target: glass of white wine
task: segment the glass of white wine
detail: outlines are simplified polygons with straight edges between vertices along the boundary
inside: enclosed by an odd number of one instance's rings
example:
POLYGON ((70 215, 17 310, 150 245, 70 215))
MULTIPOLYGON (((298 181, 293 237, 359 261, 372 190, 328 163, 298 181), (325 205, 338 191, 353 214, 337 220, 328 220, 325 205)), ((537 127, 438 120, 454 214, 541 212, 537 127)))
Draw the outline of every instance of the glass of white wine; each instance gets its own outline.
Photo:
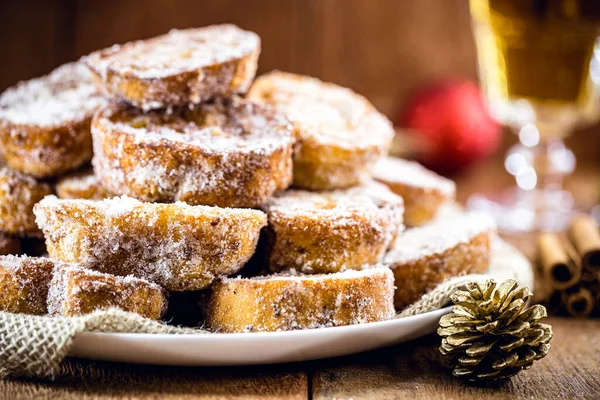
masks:
POLYGON ((573 196, 562 188, 563 179, 575 168, 575 157, 562 141, 575 127, 593 122, 600 116, 600 49, 597 45, 600 34, 600 0, 470 0, 474 35, 477 49, 480 79, 492 116, 518 133, 519 143, 510 149, 505 160, 505 167, 516 179, 516 187, 493 199, 478 195, 471 196, 467 204, 469 208, 488 211, 496 217, 500 230, 506 232, 524 232, 540 230, 561 230, 567 222, 573 207, 573 196))

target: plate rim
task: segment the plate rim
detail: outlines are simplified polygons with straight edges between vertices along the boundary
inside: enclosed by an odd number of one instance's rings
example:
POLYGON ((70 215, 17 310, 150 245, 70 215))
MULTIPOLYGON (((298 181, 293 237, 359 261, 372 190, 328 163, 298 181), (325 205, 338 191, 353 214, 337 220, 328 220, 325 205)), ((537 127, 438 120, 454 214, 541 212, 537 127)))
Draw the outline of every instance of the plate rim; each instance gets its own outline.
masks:
POLYGON ((146 333, 124 332, 80 332, 76 333, 75 338, 83 336, 103 338, 138 339, 147 339, 171 341, 172 340, 186 340, 202 338, 208 341, 229 341, 239 339, 244 339, 255 338, 256 340, 273 339, 279 339, 283 337, 286 339, 291 339, 295 336, 301 336, 303 337, 312 335, 317 336, 329 332, 340 334, 345 333, 349 333, 375 327, 383 329, 388 325, 392 327, 400 322, 405 323, 433 316, 433 315, 441 317, 451 311, 452 306, 450 305, 438 309, 423 313, 400 318, 393 318, 388 320, 358 324, 339 326, 285 331, 263 332, 248 332, 226 333, 205 332, 203 333, 146 333))

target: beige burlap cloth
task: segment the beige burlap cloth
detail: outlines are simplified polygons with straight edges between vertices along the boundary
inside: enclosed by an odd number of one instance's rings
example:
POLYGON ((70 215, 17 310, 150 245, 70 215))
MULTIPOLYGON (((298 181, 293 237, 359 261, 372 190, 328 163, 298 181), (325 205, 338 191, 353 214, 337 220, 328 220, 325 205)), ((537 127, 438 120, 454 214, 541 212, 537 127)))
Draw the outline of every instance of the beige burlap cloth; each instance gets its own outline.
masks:
MULTIPOLYGON (((17 376, 42 377, 52 377, 67 355, 76 335, 82 332, 120 332, 143 333, 192 334, 212 334, 204 330, 171 326, 144 318, 136 314, 110 309, 75 318, 57 318, 0 312, 0 377, 17 376)), ((519 252, 500 240, 493 242, 493 254, 489 273, 482 275, 468 275, 447 280, 425 295, 421 299, 398 314, 397 319, 435 310, 449 304, 451 294, 460 286, 470 281, 486 279, 492 277, 498 280, 515 279, 525 286, 532 287, 533 277, 530 264, 519 252)))

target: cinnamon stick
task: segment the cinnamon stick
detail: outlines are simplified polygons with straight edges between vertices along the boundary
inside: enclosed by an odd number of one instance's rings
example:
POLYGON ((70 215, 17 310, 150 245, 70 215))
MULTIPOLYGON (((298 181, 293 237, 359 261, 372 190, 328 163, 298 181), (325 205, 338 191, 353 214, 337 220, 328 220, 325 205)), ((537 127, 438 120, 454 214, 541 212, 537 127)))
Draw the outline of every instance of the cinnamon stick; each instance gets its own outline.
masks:
POLYGON ((563 290, 576 284, 579 280, 581 276, 581 265, 571 257, 577 257, 576 252, 570 249, 568 242, 555 233, 543 233, 538 236, 538 256, 545 279, 554 289, 563 290))
POLYGON ((583 265, 595 269, 600 269, 600 234, 597 223, 590 215, 580 214, 573 218, 568 230, 568 236, 574 245, 582 260, 583 265))
POLYGON ((596 284, 600 283, 600 270, 589 267, 584 265, 582 269, 582 271, 580 281, 589 285, 590 284, 596 284))
POLYGON ((575 291, 566 294, 565 307, 569 315, 579 317, 587 317, 594 311, 596 300, 591 291, 582 287, 578 287, 575 291))

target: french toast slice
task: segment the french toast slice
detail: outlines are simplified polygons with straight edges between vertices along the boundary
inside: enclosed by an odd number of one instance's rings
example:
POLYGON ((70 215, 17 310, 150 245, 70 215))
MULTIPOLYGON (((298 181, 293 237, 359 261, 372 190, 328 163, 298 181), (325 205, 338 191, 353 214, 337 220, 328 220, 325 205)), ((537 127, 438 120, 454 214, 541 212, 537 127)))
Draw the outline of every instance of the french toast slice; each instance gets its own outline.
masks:
POLYGON ((393 274, 388 268, 380 267, 357 271, 351 270, 332 274, 310 275, 279 274, 252 278, 221 278, 212 287, 208 308, 207 325, 210 329, 220 332, 257 332, 307 329, 365 323, 385 320, 394 316, 393 297, 393 274))
POLYGON ((488 269, 490 261, 490 247, 496 228, 493 219, 486 214, 475 212, 468 212, 456 217, 440 220, 420 227, 409 229, 398 237, 395 244, 385 257, 383 263, 391 268, 395 277, 395 307, 399 310, 418 300, 422 295, 447 279, 455 276, 473 273, 483 273, 488 269))
POLYGON ((95 156, 93 161, 95 172, 103 186, 113 193, 124 194, 144 201, 171 202, 180 200, 192 205, 214 205, 224 207, 260 207, 275 191, 287 188, 292 180, 292 158, 295 141, 294 129, 288 119, 271 108, 238 98, 230 98, 192 108, 173 109, 170 113, 162 111, 143 112, 123 105, 110 108, 96 114, 92 126, 95 156))
POLYGON ((0 297, 0 310, 15 313, 42 315, 47 313, 47 299, 49 284, 52 277, 52 272, 55 266, 62 263, 46 258, 41 258, 22 256, 8 255, 0 256, 0 289, 3 293, 0 297))
POLYGON ((113 197, 115 196, 103 187, 91 169, 75 172, 64 176, 59 179, 55 188, 57 196, 63 199, 80 199, 101 200, 107 198, 113 197))
POLYGON ((243 30, 233 25, 224 24, 184 30, 173 30, 166 34, 149 39, 130 42, 100 50, 82 58, 83 63, 93 72, 99 88, 108 95, 127 102, 146 111, 171 106, 184 106, 198 104, 217 97, 225 97, 246 92, 255 76, 260 49, 260 38, 255 33, 243 30))
POLYGON ((346 269, 360 269, 366 265, 374 265, 380 262, 402 226, 403 203, 401 198, 395 195, 384 186, 373 182, 369 184, 352 188, 331 191, 311 192, 300 190, 290 190, 278 193, 266 203, 264 208, 268 216, 268 227, 265 231, 267 260, 269 268, 276 272, 293 269, 306 273, 329 273, 342 271, 346 269))
POLYGON ((92 144, 90 132, 91 117, 95 111, 106 105, 106 101, 93 84, 90 72, 81 63, 68 63, 54 70, 48 75, 19 83, 0 94, 0 151, 11 168, 39 178, 53 177, 74 169, 87 162, 92 158, 92 144))
POLYGON ((410 227, 422 225, 434 219, 441 205, 447 202, 454 201, 456 193, 456 186, 454 182, 435 173, 414 162, 408 161, 393 157, 388 157, 379 161, 375 166, 373 173, 373 178, 389 187, 395 193, 399 195, 404 199, 405 209, 404 223, 410 227))
POLYGON ((395 134, 391 124, 386 117, 379 113, 368 100, 348 89, 310 77, 275 71, 258 77, 247 94, 248 99, 273 106, 278 110, 286 114, 295 125, 298 132, 299 145, 294 158, 294 187, 312 190, 324 190, 350 187, 366 182, 370 177, 372 168, 379 159, 386 155, 395 134))
POLYGON ((33 213, 33 208, 35 204, 46 196, 52 193, 52 188, 49 184, 39 181, 32 177, 6 167, 0 167, 0 232, 6 234, 13 235, 21 237, 26 236, 41 237, 41 233, 35 222, 35 217, 33 213))
POLYGON ((80 264, 84 267, 119 276, 132 275, 158 284, 171 291, 199 290, 208 287, 217 276, 236 273, 254 253, 261 228, 266 224, 266 216, 262 211, 247 209, 231 209, 203 206, 191 206, 184 203, 164 204, 144 203, 124 196, 99 201, 59 199, 54 196, 47 196, 34 207, 36 221, 44 234, 49 255, 58 260, 80 264))
POLYGON ((72 317, 110 308, 117 308, 130 312, 134 312, 151 319, 158 320, 163 316, 167 308, 167 292, 158 285, 145 280, 129 276, 121 277, 90 270, 74 264, 58 263, 53 270, 48 292, 48 314, 55 316, 72 317))

